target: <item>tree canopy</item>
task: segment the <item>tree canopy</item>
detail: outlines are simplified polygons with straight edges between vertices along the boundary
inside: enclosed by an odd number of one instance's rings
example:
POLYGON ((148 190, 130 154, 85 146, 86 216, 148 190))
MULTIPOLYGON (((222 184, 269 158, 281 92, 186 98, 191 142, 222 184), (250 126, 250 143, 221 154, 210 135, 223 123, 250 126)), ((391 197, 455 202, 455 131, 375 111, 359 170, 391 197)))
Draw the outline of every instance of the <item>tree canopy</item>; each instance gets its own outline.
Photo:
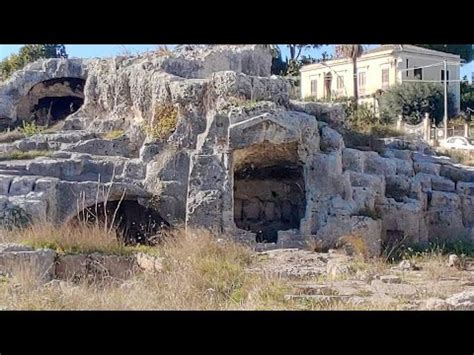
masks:
POLYGON ((11 76, 12 73, 23 68, 26 65, 42 58, 67 58, 68 56, 66 52, 65 45, 61 44, 29 44, 21 47, 18 53, 11 55, 0 62, 0 78, 4 80, 11 76))
MULTIPOLYGON (((391 87, 380 97, 380 107, 382 116, 385 120, 394 122, 400 114, 409 124, 416 124, 420 123, 425 113, 429 113, 431 117, 435 118, 437 123, 442 120, 444 113, 444 95, 443 86, 437 83, 414 83, 406 82, 391 87)), ((451 117, 454 115, 454 98, 452 93, 448 93, 448 116, 451 117)))
POLYGON ((463 59, 467 62, 471 62, 474 58, 474 49, 472 44, 416 44, 416 46, 424 47, 425 48, 455 54, 460 55, 462 59, 463 59))
MULTIPOLYGON (((460 90, 461 94, 461 111, 466 111, 469 107, 469 109, 474 110, 474 84, 470 84, 466 81, 462 81, 461 84, 460 90)), ((467 80, 467 77, 465 77, 464 80, 467 80)))

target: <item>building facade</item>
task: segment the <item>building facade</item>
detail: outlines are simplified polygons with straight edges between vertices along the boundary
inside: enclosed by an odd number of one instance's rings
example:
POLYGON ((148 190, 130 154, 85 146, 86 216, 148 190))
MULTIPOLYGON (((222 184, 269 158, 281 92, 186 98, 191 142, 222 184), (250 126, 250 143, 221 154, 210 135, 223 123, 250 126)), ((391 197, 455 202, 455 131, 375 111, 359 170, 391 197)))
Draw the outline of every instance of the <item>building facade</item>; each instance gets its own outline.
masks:
POLYGON ((365 103, 377 110, 377 94, 398 83, 409 82, 437 82, 442 83, 444 79, 444 60, 447 60, 447 69, 448 91, 454 94, 456 111, 460 109, 460 71, 461 61, 460 56, 452 54, 423 48, 411 45, 383 45, 367 52, 357 59, 356 70, 355 74, 352 59, 348 58, 341 58, 303 66, 300 71, 301 79, 301 95, 303 99, 313 97, 318 100, 331 101, 337 98, 354 96, 354 75, 357 75, 359 103, 365 103))

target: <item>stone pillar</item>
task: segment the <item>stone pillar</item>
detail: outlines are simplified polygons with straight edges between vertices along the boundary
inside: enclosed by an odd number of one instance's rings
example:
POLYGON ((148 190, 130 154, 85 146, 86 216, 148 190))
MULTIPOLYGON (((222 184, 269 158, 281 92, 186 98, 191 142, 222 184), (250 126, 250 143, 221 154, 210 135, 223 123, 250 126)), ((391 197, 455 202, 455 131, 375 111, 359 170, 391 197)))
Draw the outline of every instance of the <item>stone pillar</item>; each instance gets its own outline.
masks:
POLYGON ((464 125, 464 135, 465 137, 469 137, 470 135, 470 124, 467 122, 465 122, 464 125))
POLYGON ((396 126, 397 130, 403 131, 404 129, 403 117, 402 115, 398 115, 398 120, 397 118, 396 126))
POLYGON ((423 136, 425 141, 429 142, 430 140, 431 121, 429 115, 429 113, 425 113, 425 115, 423 121, 423 136))
POLYGON ((191 162, 188 186, 188 192, 186 218, 186 229, 191 228, 199 228, 206 229, 218 234, 223 233, 223 222, 222 218, 223 208, 223 203, 225 199, 225 194, 229 192, 225 190, 225 179, 227 175, 225 157, 221 154, 196 154, 191 156, 191 162))

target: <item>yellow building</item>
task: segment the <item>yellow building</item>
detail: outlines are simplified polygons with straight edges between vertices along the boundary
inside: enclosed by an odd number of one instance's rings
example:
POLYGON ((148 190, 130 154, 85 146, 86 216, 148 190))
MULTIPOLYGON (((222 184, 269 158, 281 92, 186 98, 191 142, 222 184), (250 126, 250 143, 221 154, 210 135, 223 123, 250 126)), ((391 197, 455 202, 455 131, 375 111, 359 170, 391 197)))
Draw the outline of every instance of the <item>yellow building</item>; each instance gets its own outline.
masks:
MULTIPOLYGON (((444 78, 444 70, 443 61, 447 60, 447 70, 448 90, 454 94, 456 111, 460 109, 460 71, 461 61, 460 56, 410 45, 383 45, 366 52, 357 59, 356 69, 358 84, 359 103, 366 103, 377 109, 376 93, 380 90, 385 90, 396 83, 424 81, 431 82, 442 82, 444 78)), ((354 96, 354 68, 352 59, 346 58, 341 58, 303 66, 300 71, 301 79, 301 98, 313 97, 319 100, 331 101, 339 97, 349 97, 354 96)))

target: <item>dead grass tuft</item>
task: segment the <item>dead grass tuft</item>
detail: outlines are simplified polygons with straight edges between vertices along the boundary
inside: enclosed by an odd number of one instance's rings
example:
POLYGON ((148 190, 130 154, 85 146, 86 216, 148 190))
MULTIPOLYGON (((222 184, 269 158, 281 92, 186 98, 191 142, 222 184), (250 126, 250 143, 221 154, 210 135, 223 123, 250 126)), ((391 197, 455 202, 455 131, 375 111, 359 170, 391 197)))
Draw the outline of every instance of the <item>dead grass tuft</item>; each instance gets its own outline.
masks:
POLYGON ((17 229, 10 231, 1 231, 0 238, 0 242, 13 242, 31 246, 35 248, 48 248, 64 254, 75 253, 90 253, 97 252, 109 254, 116 254, 123 255, 130 254, 136 251, 145 251, 148 247, 138 247, 126 246, 117 236, 116 232, 112 229, 104 228, 98 225, 90 225, 82 224, 78 225, 66 224, 58 226, 47 223, 36 223, 21 229, 17 229))
POLYGON ((338 247, 343 247, 348 255, 355 255, 364 259, 364 260, 368 259, 369 255, 369 249, 365 240, 362 235, 358 234, 351 234, 340 237, 338 241, 338 247))
POLYGON ((10 131, 2 132, 0 134, 0 143, 11 143, 17 140, 25 138, 26 136, 24 133, 19 130, 12 130, 14 131, 10 131))
POLYGON ((110 140, 116 139, 122 137, 125 133, 123 129, 116 129, 118 130, 113 130, 104 134, 102 137, 105 139, 110 140))

